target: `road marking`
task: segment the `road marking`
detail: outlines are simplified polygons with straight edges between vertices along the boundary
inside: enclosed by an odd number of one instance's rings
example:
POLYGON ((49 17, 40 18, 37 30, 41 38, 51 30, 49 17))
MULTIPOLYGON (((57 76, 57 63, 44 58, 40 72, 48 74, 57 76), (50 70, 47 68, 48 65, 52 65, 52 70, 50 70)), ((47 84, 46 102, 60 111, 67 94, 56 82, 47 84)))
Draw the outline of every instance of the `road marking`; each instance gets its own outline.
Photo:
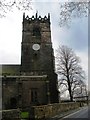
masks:
POLYGON ((55 115, 57 116, 51 117, 54 118, 59 118, 59 115, 55 115))
MULTIPOLYGON (((83 110, 81 109, 77 111, 66 116, 63 118, 66 118, 75 114, 83 110)), ((89 107, 85 107, 82 109, 87 109, 89 107)))

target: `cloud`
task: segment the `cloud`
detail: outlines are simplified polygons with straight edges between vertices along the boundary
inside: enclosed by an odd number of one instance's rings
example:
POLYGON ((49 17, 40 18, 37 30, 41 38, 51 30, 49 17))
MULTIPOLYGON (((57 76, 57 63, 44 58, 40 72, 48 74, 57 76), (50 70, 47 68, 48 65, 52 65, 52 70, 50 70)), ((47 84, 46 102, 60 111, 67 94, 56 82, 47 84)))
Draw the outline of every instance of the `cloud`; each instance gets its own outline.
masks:
POLYGON ((46 2, 50 3, 54 2, 58 2, 58 0, 32 0, 37 3, 38 2, 45 3, 46 2))
MULTIPOLYGON (((58 37, 58 42, 60 42, 68 46, 74 48, 72 49, 77 49, 79 51, 84 51, 88 46, 88 32, 87 19, 85 22, 85 18, 82 22, 79 20, 75 20, 69 29, 65 28, 66 27, 62 28, 61 29, 61 30, 58 35, 59 39, 58 37)), ((58 29, 60 29, 60 28, 58 25, 57 33, 59 30, 58 29)))
POLYGON ((79 56, 80 57, 81 65, 86 72, 88 76, 88 51, 86 50, 85 52, 81 52, 80 50, 80 52, 78 51, 76 52, 77 56, 79 56))
MULTIPOLYGON (((0 50, 0 64, 20 64, 21 63, 21 59, 20 54, 16 52, 13 50, 7 51, 9 50, 0 50)), ((20 47, 20 46, 19 45, 19 47, 20 47)), ((19 49, 19 51, 20 51, 20 50, 19 49)))
POLYGON ((4 18, 0 19, 0 29, 1 27, 0 31, 1 35, 0 33, 0 64, 9 63, 19 63, 20 59, 19 61, 20 57, 15 57, 19 55, 20 56, 21 49, 20 45, 21 47, 22 33, 22 20, 21 22, 22 18, 21 15, 15 11, 15 12, 9 14, 8 16, 8 13, 6 18, 4 18), (21 17, 16 17, 19 16, 21 17))

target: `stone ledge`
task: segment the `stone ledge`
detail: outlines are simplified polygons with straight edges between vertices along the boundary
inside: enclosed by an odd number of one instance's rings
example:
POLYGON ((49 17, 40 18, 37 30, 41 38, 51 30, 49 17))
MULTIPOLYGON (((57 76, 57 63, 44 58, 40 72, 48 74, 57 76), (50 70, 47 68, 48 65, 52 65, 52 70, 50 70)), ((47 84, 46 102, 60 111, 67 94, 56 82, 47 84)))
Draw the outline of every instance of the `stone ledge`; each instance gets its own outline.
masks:
POLYGON ((5 110, 1 111, 2 113, 2 120, 21 120, 20 117, 20 110, 18 109, 13 109, 11 110, 5 110))

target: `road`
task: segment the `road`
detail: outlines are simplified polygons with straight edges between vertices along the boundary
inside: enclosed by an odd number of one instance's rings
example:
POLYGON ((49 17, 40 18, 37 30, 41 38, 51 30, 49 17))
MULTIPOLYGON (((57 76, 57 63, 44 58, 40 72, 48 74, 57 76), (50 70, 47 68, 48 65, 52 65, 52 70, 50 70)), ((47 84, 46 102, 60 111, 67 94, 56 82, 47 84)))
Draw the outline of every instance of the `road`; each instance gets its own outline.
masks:
MULTIPOLYGON (((83 119, 81 118, 87 119, 88 117, 88 120, 90 120, 90 106, 86 107, 81 107, 83 108, 75 112, 64 117, 62 120, 66 120, 65 119, 69 120, 70 117, 70 120, 74 120, 73 119, 74 118, 79 118, 83 119), (71 119, 71 118, 72 118, 72 119, 71 119)), ((61 120, 61 119, 60 118, 60 120, 61 120)))

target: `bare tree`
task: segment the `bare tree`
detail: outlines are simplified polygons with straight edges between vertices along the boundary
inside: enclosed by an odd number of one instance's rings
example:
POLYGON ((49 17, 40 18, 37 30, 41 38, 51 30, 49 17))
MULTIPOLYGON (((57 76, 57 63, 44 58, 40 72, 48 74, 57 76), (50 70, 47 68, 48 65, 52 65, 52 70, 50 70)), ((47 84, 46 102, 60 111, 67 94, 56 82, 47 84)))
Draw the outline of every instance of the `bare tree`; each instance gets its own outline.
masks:
POLYGON ((75 98, 73 99, 80 100, 88 100, 88 94, 87 90, 88 92, 86 84, 82 81, 80 81, 79 84, 74 91, 73 97, 75 98))
POLYGON ((73 17, 74 18, 79 18, 88 17, 88 16, 90 13, 90 0, 69 0, 66 2, 61 3, 61 0, 60 3, 60 25, 61 27, 65 25, 67 25, 68 26, 71 22, 73 17))
POLYGON ((0 17, 1 17, 5 16, 8 11, 12 11, 13 9, 13 7, 15 7, 20 10, 30 10, 32 8, 31 5, 31 0, 0 0, 0 17))
POLYGON ((69 91, 70 101, 73 101, 73 98, 75 94, 75 91, 78 90, 78 87, 79 89, 85 79, 85 75, 84 72, 81 67, 79 63, 80 63, 80 60, 79 59, 75 54, 72 49, 71 49, 66 46, 61 46, 61 47, 59 46, 58 50, 57 48, 56 60, 57 72, 59 76, 59 85, 61 85, 65 86, 64 89, 69 91))

